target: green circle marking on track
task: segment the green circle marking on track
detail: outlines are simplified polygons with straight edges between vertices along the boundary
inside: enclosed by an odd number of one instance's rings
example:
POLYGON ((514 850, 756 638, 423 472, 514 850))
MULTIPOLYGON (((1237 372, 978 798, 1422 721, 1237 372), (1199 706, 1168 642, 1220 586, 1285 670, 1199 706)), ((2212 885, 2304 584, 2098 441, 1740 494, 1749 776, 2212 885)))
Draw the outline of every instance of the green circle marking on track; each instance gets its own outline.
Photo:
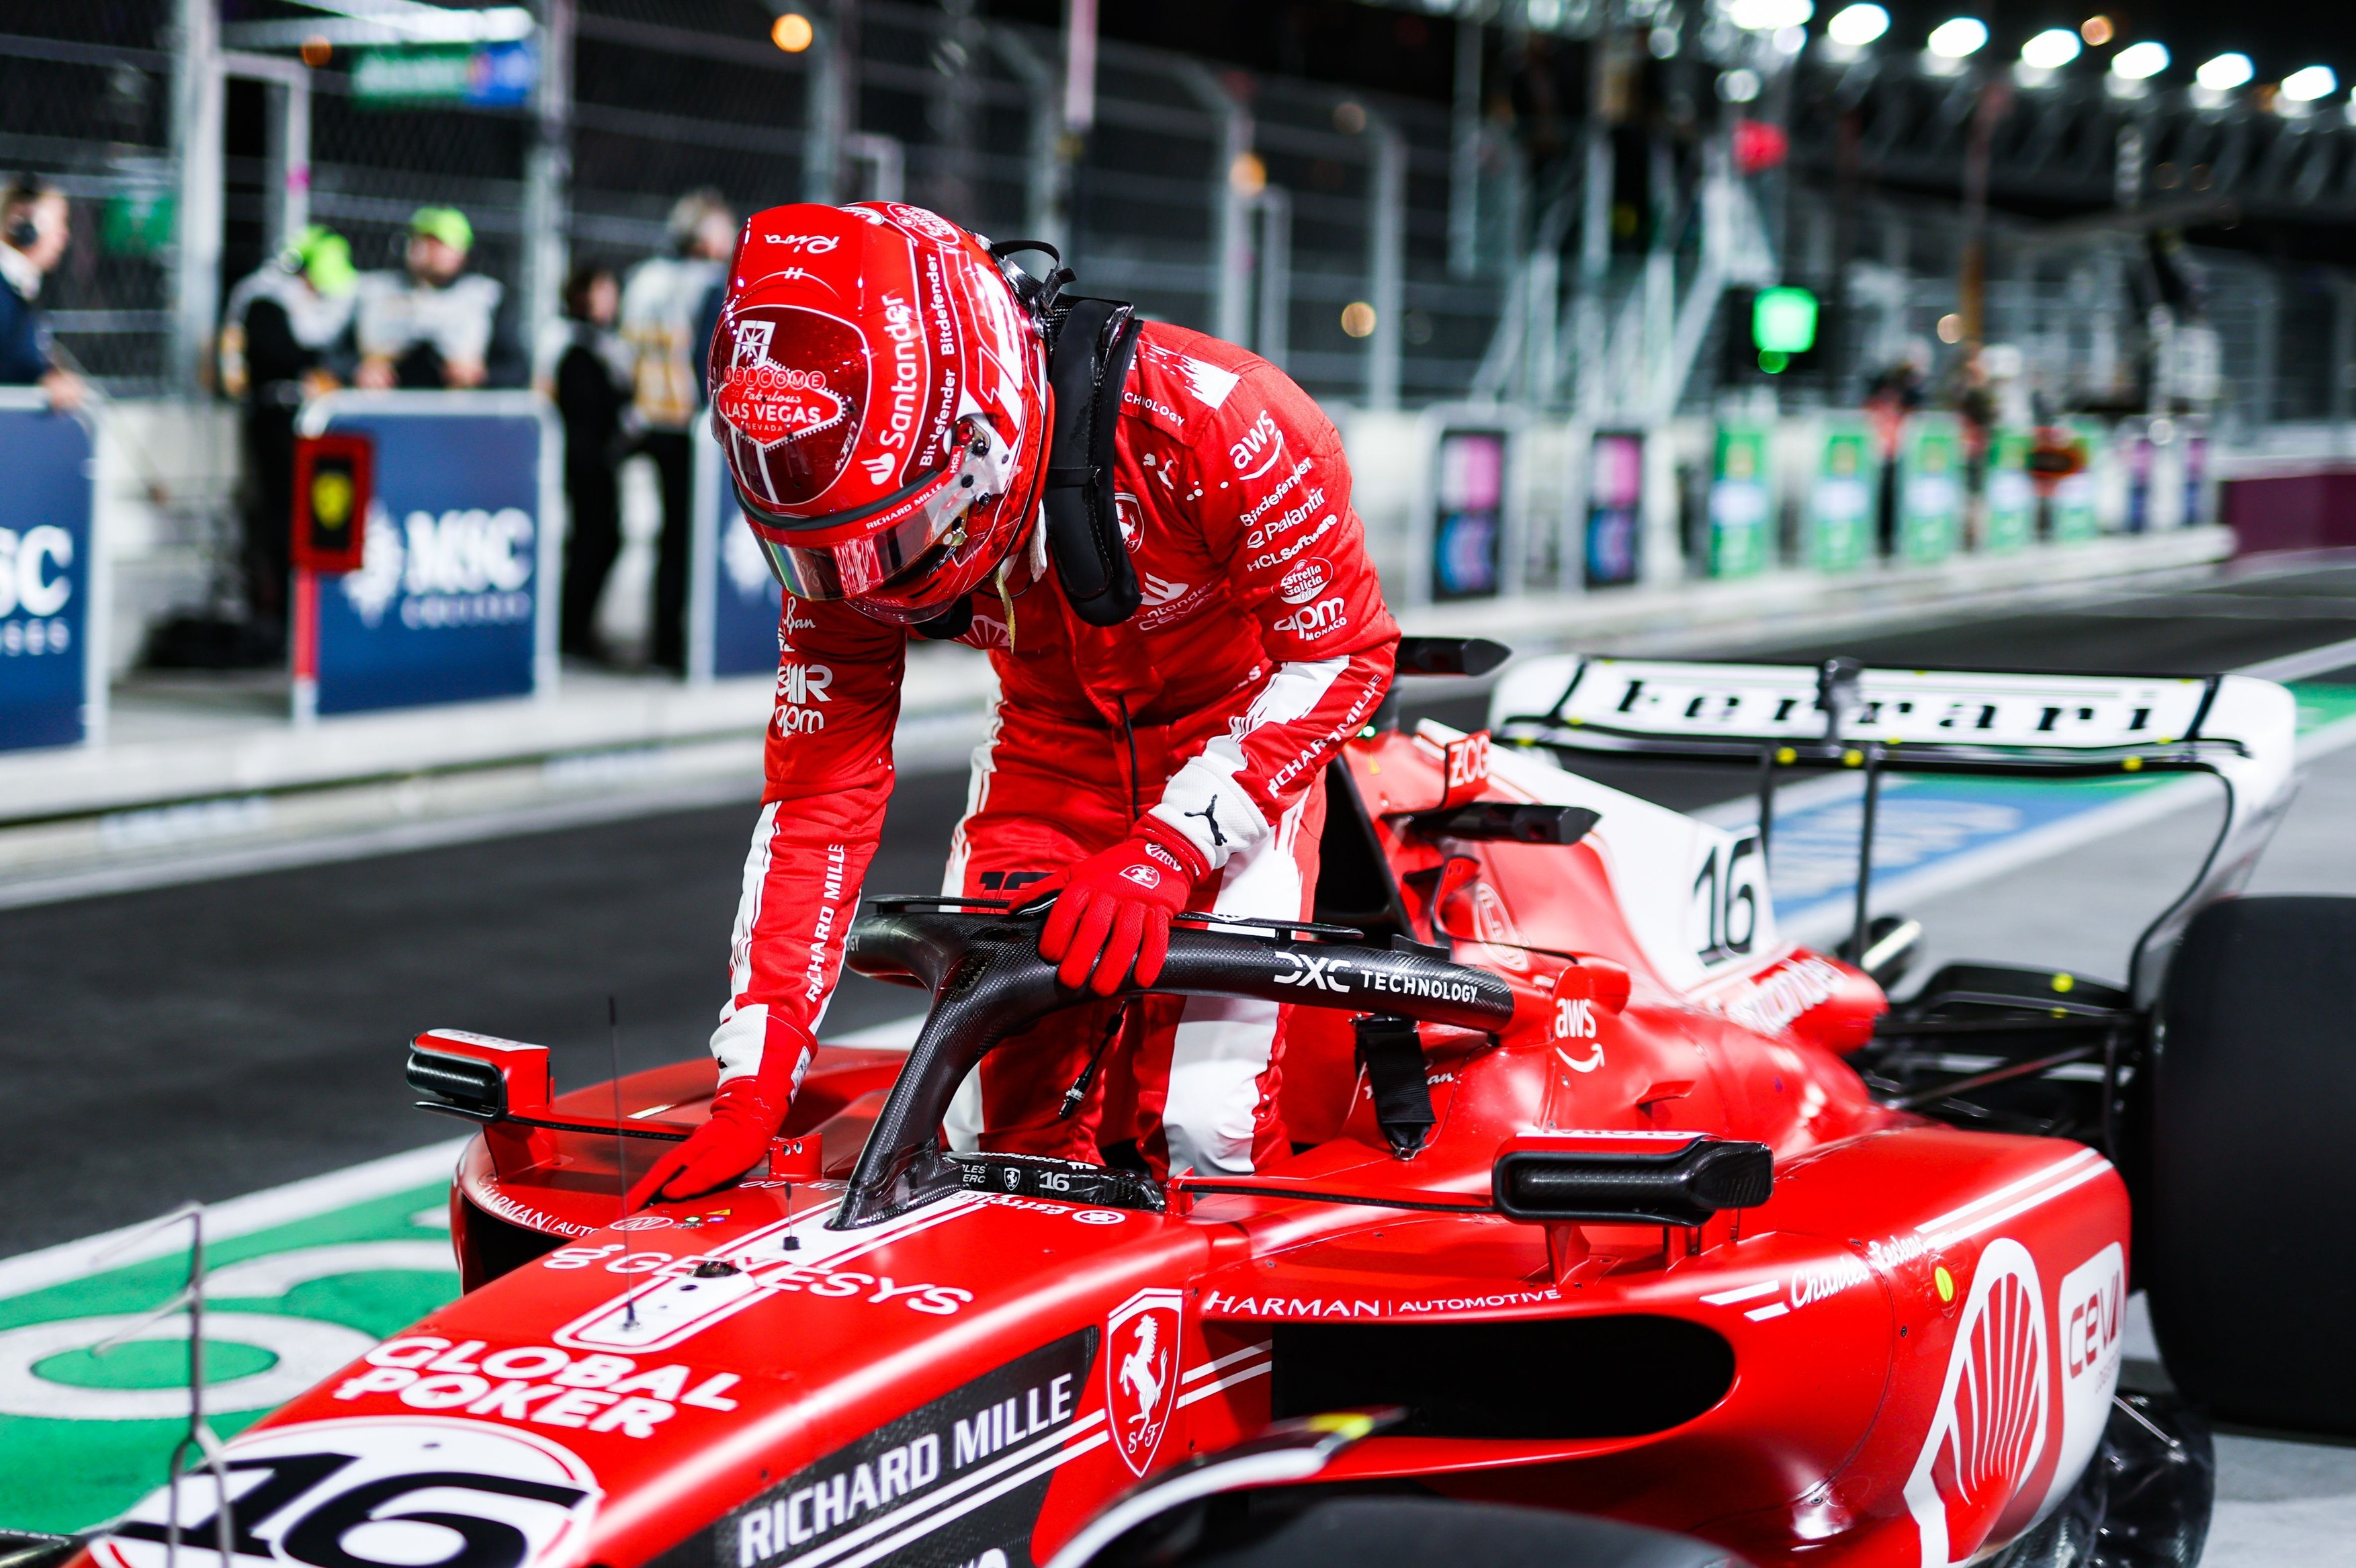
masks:
MULTIPOLYGON (((71 1533, 113 1518, 162 1483, 166 1455, 185 1433, 184 1394, 188 1353, 186 1314, 170 1316, 101 1355, 90 1347, 108 1335, 133 1328, 186 1284, 187 1255, 183 1251, 105 1268, 82 1277, 0 1298, 0 1529, 71 1533)), ((446 1184, 437 1181, 348 1203, 260 1230, 210 1240, 205 1344, 209 1425, 229 1438, 347 1360, 457 1296, 446 1225, 446 1184)))
MULTIPOLYGON (((79 1349, 49 1357, 33 1365, 32 1372, 41 1380, 71 1387, 95 1389, 162 1389, 186 1386, 189 1369, 188 1348, 182 1341, 134 1340, 102 1353, 79 1349)), ((209 1381, 227 1381, 254 1376, 275 1365, 279 1357, 259 1346, 207 1337, 205 1363, 209 1381)))

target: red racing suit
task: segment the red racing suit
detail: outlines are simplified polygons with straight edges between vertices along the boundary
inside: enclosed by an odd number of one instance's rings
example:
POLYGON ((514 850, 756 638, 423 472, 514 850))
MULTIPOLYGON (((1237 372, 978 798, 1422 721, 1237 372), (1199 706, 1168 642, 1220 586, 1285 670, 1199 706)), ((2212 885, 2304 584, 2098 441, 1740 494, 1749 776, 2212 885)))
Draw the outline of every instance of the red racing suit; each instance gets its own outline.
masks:
MULTIPOLYGON (((1122 395, 1115 476, 1121 525, 1142 590, 1141 607, 1125 624, 1096 628, 1075 616, 1045 562, 1038 529, 1018 551, 1012 627, 992 589, 980 591, 967 642, 988 650, 1001 686, 953 843, 945 892, 1001 897, 1123 839, 1149 811, 1194 842, 1212 869, 1187 908, 1291 919, 1309 916, 1316 875, 1323 764, 1375 712, 1391 679, 1398 632, 1367 556, 1338 434, 1312 400, 1278 369, 1234 346, 1175 326, 1146 324, 1122 395)), ((732 948, 731 999, 712 1042, 723 1081, 756 1070, 768 1050, 802 1052, 824 1013, 894 780, 893 741, 908 630, 871 620, 848 605, 788 599, 780 620, 780 671, 766 747, 766 790, 744 872, 732 948)), ((1063 1095, 1108 1034, 1118 1002, 1066 1009, 991 1053, 981 1073, 983 1148, 1096 1159, 1098 1148, 1132 1139, 1158 1170, 1250 1171, 1285 1147, 1276 1101, 1286 1010, 1259 1001, 1154 996, 1132 1005, 1083 1114, 1058 1121, 1063 1095)))

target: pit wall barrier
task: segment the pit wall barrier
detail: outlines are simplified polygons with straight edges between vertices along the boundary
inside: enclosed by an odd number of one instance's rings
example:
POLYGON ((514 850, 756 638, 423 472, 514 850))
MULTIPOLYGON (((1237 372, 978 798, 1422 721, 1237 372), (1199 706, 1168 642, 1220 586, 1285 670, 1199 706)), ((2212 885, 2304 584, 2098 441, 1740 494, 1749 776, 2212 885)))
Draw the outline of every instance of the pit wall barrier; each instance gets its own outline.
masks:
POLYGON ((374 495, 367 513, 362 564, 357 572, 330 575, 297 568, 293 594, 293 718, 301 725, 323 715, 552 693, 556 684, 562 532, 562 429, 546 400, 526 392, 339 392, 306 403, 297 416, 301 435, 364 435, 374 444, 374 495))
POLYGON ((1371 550, 1398 603, 1414 605, 1643 587, 1796 572, 1837 577, 1878 569, 1936 568, 1958 558, 2015 555, 2101 538, 2202 528, 2221 517, 2218 465, 2210 431, 2199 417, 2063 421, 2081 471, 2040 482, 2029 468, 2037 431, 1996 427, 1976 453, 1955 414, 1923 411, 1888 430, 1857 412, 1685 417, 1652 425, 1542 418, 1507 406, 1457 404, 1405 413, 1337 410, 1371 550))
POLYGON ((0 489, 0 750, 74 745, 102 740, 106 725, 108 572, 96 535, 98 453, 92 425, 80 415, 52 412, 45 393, 35 388, 0 388, 0 454, 8 479, 0 489))
POLYGON ((693 529, 691 537, 686 673, 690 682, 701 683, 723 678, 772 674, 779 665, 778 627, 783 594, 744 521, 722 452, 706 419, 694 422, 693 529))

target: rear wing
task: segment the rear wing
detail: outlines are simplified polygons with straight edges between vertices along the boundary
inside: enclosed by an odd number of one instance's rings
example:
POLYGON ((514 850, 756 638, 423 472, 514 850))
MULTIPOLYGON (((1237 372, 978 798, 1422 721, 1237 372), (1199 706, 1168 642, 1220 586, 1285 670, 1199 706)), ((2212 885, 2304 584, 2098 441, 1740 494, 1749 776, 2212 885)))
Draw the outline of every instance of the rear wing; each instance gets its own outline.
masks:
MULTIPOLYGON (((1869 669, 1845 658, 1818 666, 1625 660, 1572 655, 1536 659, 1511 668, 1494 689, 1489 722, 1497 741, 1546 747, 1566 760, 1581 752, 1756 764, 1760 771, 1762 836, 1771 829, 1775 771, 1782 767, 1856 768, 1866 772, 1868 844, 1879 771, 2104 779, 2140 773, 2208 773, 2222 780, 2229 803, 2219 835, 2192 885, 2137 940, 2129 983, 2138 1006, 2155 1000, 2168 953, 2193 912, 2244 885, 2295 789, 2296 702, 2280 684, 2239 675, 2168 676, 1869 669)), ((1860 865, 1858 930, 1863 933, 1869 867, 1860 865)))

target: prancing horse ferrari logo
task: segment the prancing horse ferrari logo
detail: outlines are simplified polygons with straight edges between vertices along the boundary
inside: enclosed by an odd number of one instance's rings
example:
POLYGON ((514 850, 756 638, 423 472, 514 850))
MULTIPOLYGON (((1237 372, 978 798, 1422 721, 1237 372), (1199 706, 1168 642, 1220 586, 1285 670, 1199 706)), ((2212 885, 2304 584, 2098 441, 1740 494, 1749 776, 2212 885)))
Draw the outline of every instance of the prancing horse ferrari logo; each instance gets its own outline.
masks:
POLYGON ((1141 1477, 1150 1468, 1175 1407, 1177 1350, 1182 1315, 1183 1294, 1175 1290, 1151 1289, 1139 1292, 1108 1318, 1105 1341, 1105 1404, 1113 1444, 1130 1470, 1141 1477))

